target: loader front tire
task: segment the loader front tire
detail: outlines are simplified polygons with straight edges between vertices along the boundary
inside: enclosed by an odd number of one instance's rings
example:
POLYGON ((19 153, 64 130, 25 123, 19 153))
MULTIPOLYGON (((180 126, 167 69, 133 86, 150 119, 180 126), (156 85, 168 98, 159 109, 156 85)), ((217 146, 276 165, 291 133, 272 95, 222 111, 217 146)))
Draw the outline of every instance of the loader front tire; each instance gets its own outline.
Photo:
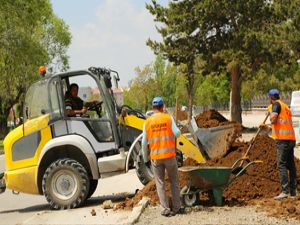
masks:
POLYGON ((66 209, 75 208, 81 205, 86 199, 89 193, 90 187, 89 188, 90 183, 86 169, 78 162, 72 159, 64 158, 65 159, 60 159, 52 163, 46 170, 44 174, 42 182, 42 186, 43 192, 49 204, 52 209, 66 209))
MULTIPOLYGON (((135 147, 135 153, 136 157, 135 164, 136 173, 140 181, 144 186, 154 178, 153 172, 151 166, 151 162, 149 161, 145 163, 143 159, 141 151, 141 147, 140 143, 137 143, 135 147)), ((183 156, 181 151, 177 150, 176 151, 176 158, 178 167, 184 166, 183 165, 183 156)))
POLYGON ((90 181, 90 185, 89 192, 87 196, 87 200, 88 199, 93 195, 97 188, 98 182, 98 180, 95 180, 91 179, 90 181))

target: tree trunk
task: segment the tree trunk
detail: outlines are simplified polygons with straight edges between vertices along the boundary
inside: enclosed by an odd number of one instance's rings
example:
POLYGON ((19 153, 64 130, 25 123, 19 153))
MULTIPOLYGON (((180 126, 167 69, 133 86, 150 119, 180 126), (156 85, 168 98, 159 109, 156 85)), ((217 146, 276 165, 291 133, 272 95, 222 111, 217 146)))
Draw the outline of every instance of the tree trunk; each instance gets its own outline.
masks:
POLYGON ((231 102, 230 107, 231 120, 234 121, 236 121, 242 124, 242 117, 241 98, 241 85, 242 81, 241 70, 239 64, 235 63, 234 63, 230 66, 229 70, 231 77, 231 94, 230 98, 231 102))
POLYGON ((187 85, 188 101, 188 122, 189 124, 192 118, 192 110, 194 94, 194 75, 192 67, 190 68, 189 68, 187 76, 187 85))
POLYGON ((188 122, 189 124, 192 118, 192 113, 193 99, 193 94, 191 90, 188 94, 188 122))
POLYGON ((149 97, 145 96, 145 104, 144 106, 145 114, 148 110, 148 98, 149 97))
POLYGON ((10 110, 5 110, 3 114, 0 117, 0 139, 4 139, 4 137, 8 134, 9 130, 7 126, 7 120, 9 113, 10 110))

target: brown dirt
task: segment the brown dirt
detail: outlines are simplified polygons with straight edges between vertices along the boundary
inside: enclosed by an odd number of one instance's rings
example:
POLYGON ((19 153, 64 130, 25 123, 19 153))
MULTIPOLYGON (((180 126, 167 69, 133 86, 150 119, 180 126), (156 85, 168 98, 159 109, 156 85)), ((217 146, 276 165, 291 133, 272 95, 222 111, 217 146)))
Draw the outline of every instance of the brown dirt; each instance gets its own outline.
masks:
POLYGON ((206 128, 215 127, 229 123, 231 123, 217 111, 215 110, 210 110, 202 113, 201 113, 195 117, 196 122, 199 128, 206 128))
MULTIPOLYGON (((276 164, 276 146, 273 139, 264 135, 260 135, 254 143, 254 145, 248 155, 250 160, 262 160, 264 163, 255 164, 249 167, 243 175, 239 177, 225 189, 223 195, 225 200, 225 204, 232 205, 244 205, 251 204, 259 205, 260 208, 268 212, 272 215, 276 215, 286 217, 286 216, 300 219, 300 197, 293 199, 288 199, 281 202, 275 201, 271 198, 280 193, 279 173, 276 164)), ((212 161, 209 161, 203 166, 232 166, 235 161, 243 156, 248 147, 248 143, 240 142, 235 142, 227 155, 220 159, 216 159, 212 161)), ((156 205, 160 203, 157 195, 154 181, 151 181, 133 198, 118 204, 117 209, 130 209, 141 200, 144 195, 150 198, 150 205, 156 205)), ((198 165, 197 162, 191 159, 186 159, 184 163, 185 166, 202 166, 204 165, 198 165)), ((186 186, 186 182, 184 174, 180 173, 180 187, 186 186)), ((171 196, 169 182, 167 178, 166 183, 166 188, 168 196, 171 196)), ((300 160, 296 159, 295 158, 298 174, 300 174, 300 160)))
MULTIPOLYGON (((177 118, 179 121, 183 121, 188 119, 188 113, 187 112, 178 110, 177 114, 177 118)), ((175 112, 174 110, 174 114, 175 116, 175 112)))
MULTIPOLYGON (((257 160, 262 160, 262 163, 252 165, 247 169, 243 175, 239 177, 224 190, 223 196, 225 200, 225 204, 232 205, 245 205, 250 204, 259 205, 259 209, 266 211, 271 215, 295 218, 300 220, 300 197, 293 199, 289 199, 279 202, 271 199, 280 192, 279 174, 276 164, 276 145, 273 139, 265 135, 259 135, 255 141, 253 146, 248 155, 250 161, 257 160)), ((184 166, 226 166, 231 167, 235 161, 243 157, 250 143, 240 142, 233 142, 230 149, 224 157, 209 161, 205 164, 200 165, 194 160, 189 158, 184 161, 184 166)), ((131 199, 127 199, 127 201, 122 202, 117 205, 116 209, 130 209, 140 201, 145 196, 150 197, 150 204, 154 206, 160 203, 156 191, 155 182, 151 181, 131 199)), ((196 116, 197 126, 206 128, 224 125, 232 122, 226 120, 221 114, 214 110, 210 110, 196 116)), ((184 187, 186 183, 185 177, 183 173, 179 173, 180 187, 184 187)), ((236 136, 242 132, 242 126, 236 122, 236 136)), ((167 194, 170 198, 170 187, 168 178, 166 178, 166 188, 167 194)), ((300 160, 295 159, 298 176, 300 173, 300 160)), ((200 196, 202 204, 209 204, 204 200, 207 200, 207 194, 200 196)), ((247 164, 246 160, 243 165, 247 164)))
POLYGON ((298 197, 291 199, 292 198, 285 199, 281 201, 277 201, 272 199, 265 199, 258 201, 255 202, 256 205, 258 205, 257 210, 258 212, 262 211, 266 211, 269 215, 279 218, 293 218, 299 220, 300 220, 300 198, 298 195, 298 197))

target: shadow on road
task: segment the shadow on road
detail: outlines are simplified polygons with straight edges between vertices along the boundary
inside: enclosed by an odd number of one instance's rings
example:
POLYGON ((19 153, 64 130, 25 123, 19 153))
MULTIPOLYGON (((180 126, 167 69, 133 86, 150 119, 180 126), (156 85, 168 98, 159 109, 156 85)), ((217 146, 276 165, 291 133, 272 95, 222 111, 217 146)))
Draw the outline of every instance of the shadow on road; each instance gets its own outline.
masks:
MULTIPOLYGON (((80 208, 84 207, 100 205, 105 201, 107 200, 111 200, 113 202, 117 202, 125 200, 126 198, 130 198, 134 196, 134 194, 126 193, 120 193, 122 194, 111 195, 107 195, 103 196, 93 197, 87 200, 80 208)), ((34 212, 47 211, 51 211, 51 210, 48 204, 39 204, 41 205, 37 205, 19 209, 15 209, 0 211, 0 214, 15 213, 15 212, 22 213, 34 212)))
POLYGON ((49 205, 47 204, 39 204, 41 205, 37 205, 28 207, 21 209, 16 209, 0 211, 0 214, 12 213, 16 212, 23 213, 34 212, 38 212, 43 210, 47 211, 45 210, 50 210, 49 205))
POLYGON ((117 202, 125 200, 127 198, 131 198, 136 194, 130 193, 120 193, 122 194, 109 195, 93 197, 89 199, 84 203, 83 207, 86 206, 90 206, 101 205, 103 202, 107 200, 111 200, 113 202, 117 202))

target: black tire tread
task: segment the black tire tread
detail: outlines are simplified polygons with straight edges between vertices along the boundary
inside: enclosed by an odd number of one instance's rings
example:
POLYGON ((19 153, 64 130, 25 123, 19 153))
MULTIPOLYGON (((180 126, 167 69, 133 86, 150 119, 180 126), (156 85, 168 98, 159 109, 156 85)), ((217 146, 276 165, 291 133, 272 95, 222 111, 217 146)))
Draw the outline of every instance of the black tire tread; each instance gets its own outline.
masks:
POLYGON ((86 199, 88 199, 93 195, 97 188, 98 182, 98 180, 96 180, 90 179, 90 184, 89 191, 87 195, 86 199))
POLYGON ((140 181, 143 185, 145 185, 150 182, 153 178, 153 175, 150 168, 150 163, 147 168, 147 166, 144 162, 141 151, 140 145, 137 145, 137 147, 135 147, 136 155, 135 163, 135 167, 136 173, 140 181))
POLYGON ((75 208, 81 205, 85 200, 88 194, 89 186, 89 179, 87 173, 87 172, 83 166, 78 162, 72 159, 68 158, 63 158, 65 159, 57 159, 59 160, 53 162, 46 170, 43 177, 42 184, 42 189, 45 197, 49 204, 52 209, 58 209, 62 210, 65 209, 75 208), (71 168, 78 172, 82 186, 80 193, 75 200, 70 203, 66 205, 55 202, 51 196, 51 195, 48 190, 47 185, 47 180, 55 170, 59 170, 61 168, 71 168))

